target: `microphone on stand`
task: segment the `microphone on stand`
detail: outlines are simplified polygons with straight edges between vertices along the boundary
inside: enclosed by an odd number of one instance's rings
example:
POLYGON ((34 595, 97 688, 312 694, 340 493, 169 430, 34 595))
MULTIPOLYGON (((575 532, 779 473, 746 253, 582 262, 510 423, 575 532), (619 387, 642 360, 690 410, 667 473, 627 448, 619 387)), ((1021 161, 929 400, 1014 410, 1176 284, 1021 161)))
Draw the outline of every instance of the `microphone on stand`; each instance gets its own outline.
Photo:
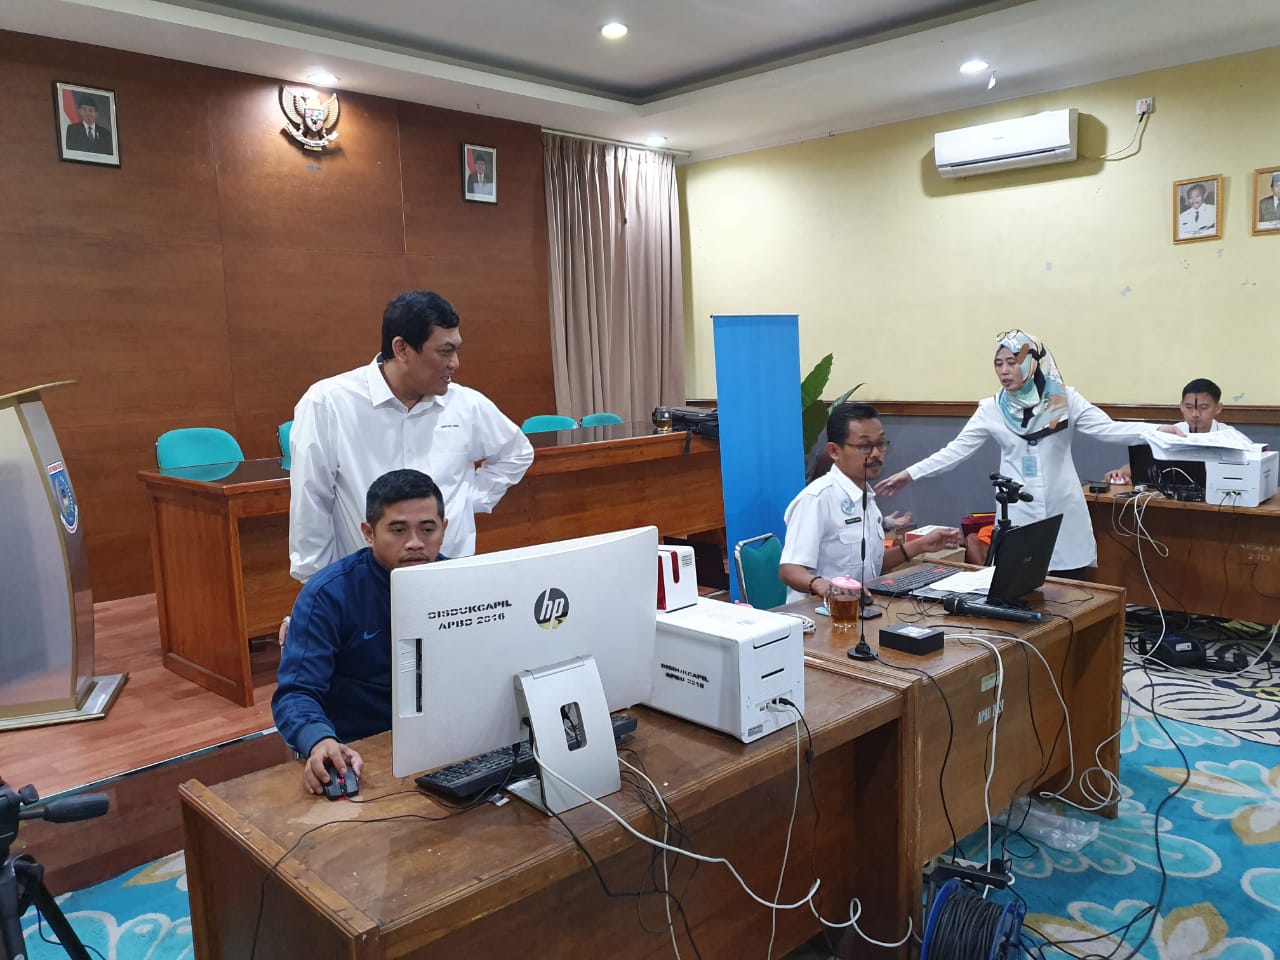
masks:
POLYGON ((863 583, 866 571, 866 530, 868 523, 867 509, 868 503, 866 468, 869 462, 869 454, 864 459, 864 471, 862 487, 861 548, 861 558, 859 576, 859 640, 857 645, 849 650, 847 655, 854 660, 875 660, 876 654, 865 641, 865 620, 879 615, 879 612, 874 612, 868 617, 864 600, 865 596, 863 583))
MULTIPOLYGON (((862 569, 859 580, 865 584, 866 543, 865 530, 866 532, 868 497, 867 490, 868 481, 866 472, 869 461, 869 455, 864 460, 864 477, 862 491, 862 502, 863 524, 861 540, 861 561, 862 569)), ((872 608, 872 600, 869 593, 863 592, 860 596, 860 619, 873 619, 881 616, 881 611, 872 608)))

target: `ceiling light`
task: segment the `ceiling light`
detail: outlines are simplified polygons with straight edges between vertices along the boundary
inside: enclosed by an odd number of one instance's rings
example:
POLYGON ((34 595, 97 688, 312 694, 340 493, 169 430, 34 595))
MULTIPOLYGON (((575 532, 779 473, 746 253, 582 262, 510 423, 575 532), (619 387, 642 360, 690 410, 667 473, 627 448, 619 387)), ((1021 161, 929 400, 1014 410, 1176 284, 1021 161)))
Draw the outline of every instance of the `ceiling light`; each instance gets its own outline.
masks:
POLYGON ((340 78, 326 70, 320 69, 309 72, 305 77, 311 83, 324 87, 331 87, 338 83, 340 78))
POLYGON ((660 147, 667 142, 667 137, 657 134, 652 134, 645 138, 644 142, 648 147, 655 148, 660 147))
POLYGON ((626 36, 629 31, 627 26, 620 22, 615 21, 605 24, 601 29, 601 35, 607 39, 614 40, 619 39, 626 36))
POLYGON ((993 89, 996 84, 996 71, 992 70, 987 87, 988 91, 989 90, 993 89))
POLYGON ((985 60, 979 59, 971 59, 960 66, 960 72, 967 74, 974 74, 982 72, 988 69, 989 65, 985 60))

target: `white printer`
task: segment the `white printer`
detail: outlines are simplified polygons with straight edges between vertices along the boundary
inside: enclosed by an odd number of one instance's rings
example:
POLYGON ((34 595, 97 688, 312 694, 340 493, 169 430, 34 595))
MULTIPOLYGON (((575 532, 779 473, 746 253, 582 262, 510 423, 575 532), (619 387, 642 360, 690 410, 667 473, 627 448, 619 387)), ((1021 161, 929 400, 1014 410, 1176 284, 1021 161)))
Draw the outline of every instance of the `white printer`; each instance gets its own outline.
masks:
POLYGON ((1279 452, 1265 450, 1261 444, 1252 443, 1234 430, 1182 436, 1153 432, 1143 436, 1157 458, 1169 460, 1190 460, 1203 462, 1205 466, 1205 503, 1217 506, 1254 507, 1276 495, 1279 452))
POLYGON ((797 618, 701 597, 695 605, 657 615, 654 687, 647 705, 750 742, 795 722, 797 716, 791 710, 771 711, 766 706, 777 698, 789 699, 802 714, 804 705, 802 622, 797 618))
POLYGON ((1256 507, 1277 494, 1277 463, 1280 458, 1280 451, 1246 451, 1243 463, 1233 463, 1216 460, 1206 460, 1206 474, 1205 503, 1218 506, 1256 507))

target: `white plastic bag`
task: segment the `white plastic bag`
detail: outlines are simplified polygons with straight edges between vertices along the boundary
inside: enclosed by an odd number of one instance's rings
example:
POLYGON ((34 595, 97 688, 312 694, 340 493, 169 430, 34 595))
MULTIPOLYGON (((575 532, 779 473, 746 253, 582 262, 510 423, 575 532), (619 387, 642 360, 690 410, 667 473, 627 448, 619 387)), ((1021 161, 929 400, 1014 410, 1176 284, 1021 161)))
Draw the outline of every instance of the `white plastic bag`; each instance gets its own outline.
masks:
POLYGON ((1029 838, 1061 851, 1075 852, 1098 838, 1099 824, 1063 814, 1054 807, 1026 796, 1012 803, 1008 813, 1008 819, 1001 818, 1001 822, 1008 824, 1010 830, 1016 830, 1029 838))

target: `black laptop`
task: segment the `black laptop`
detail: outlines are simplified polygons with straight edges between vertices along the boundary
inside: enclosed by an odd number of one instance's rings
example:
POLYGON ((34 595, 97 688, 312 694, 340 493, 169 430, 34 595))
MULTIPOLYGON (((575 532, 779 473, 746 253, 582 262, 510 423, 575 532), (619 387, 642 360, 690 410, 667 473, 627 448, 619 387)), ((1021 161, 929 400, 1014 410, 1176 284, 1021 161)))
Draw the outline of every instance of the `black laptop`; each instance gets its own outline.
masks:
POLYGON ((955 595, 995 605, 1018 606, 1018 599, 1041 586, 1046 580, 1063 515, 1059 514, 1019 527, 1010 527, 997 537, 997 554, 988 593, 958 593, 954 587, 948 589, 947 579, 961 572, 955 568, 932 564, 908 568, 895 578, 894 573, 878 579, 888 581, 879 589, 872 580, 869 585, 871 592, 897 596, 908 595, 924 599, 938 600, 955 595), (914 579, 916 573, 924 574, 919 582, 914 579))
POLYGON ((1063 515, 1058 514, 1022 526, 1012 527, 1000 534, 998 542, 998 550, 991 584, 984 602, 997 605, 1017 605, 1020 598, 1043 585, 1048 574, 1063 515))

